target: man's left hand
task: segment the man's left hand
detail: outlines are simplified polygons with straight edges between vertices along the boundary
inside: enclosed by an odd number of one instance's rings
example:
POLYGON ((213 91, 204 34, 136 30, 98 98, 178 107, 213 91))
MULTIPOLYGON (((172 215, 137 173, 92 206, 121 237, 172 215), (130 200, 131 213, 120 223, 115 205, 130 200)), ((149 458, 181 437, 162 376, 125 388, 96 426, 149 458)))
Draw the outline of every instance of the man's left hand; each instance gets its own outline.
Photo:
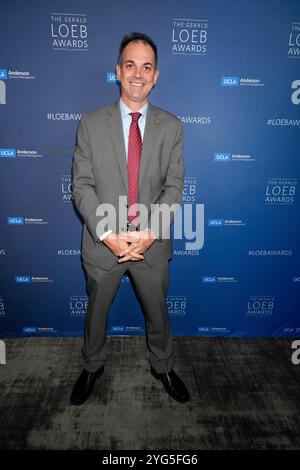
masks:
POLYGON ((157 238, 153 231, 149 229, 149 230, 122 232, 120 234, 120 238, 130 243, 129 247, 120 253, 119 263, 124 262, 130 260, 136 260, 132 259, 131 252, 142 254, 150 247, 157 238))

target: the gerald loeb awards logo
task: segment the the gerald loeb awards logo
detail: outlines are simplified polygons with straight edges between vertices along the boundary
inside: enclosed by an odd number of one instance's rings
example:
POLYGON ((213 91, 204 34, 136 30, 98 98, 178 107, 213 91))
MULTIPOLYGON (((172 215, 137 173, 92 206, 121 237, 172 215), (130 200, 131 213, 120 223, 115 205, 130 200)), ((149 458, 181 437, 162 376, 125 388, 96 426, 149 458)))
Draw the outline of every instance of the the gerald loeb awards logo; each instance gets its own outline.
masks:
POLYGON ((51 46, 53 50, 74 51, 84 51, 88 50, 88 34, 87 15, 82 13, 50 13, 51 46))
POLYGON ((296 200, 296 195, 298 180, 297 178, 269 178, 267 182, 265 193, 265 205, 291 205, 295 204, 296 200))
POLYGON ((62 175, 61 178, 61 182, 62 200, 65 202, 72 202, 73 198, 72 187, 72 179, 71 175, 62 175))
POLYGON ((300 58, 300 22, 293 22, 290 27, 290 29, 288 39, 288 44, 287 57, 290 58, 300 58))
POLYGON ((206 55, 207 51, 208 29, 208 20, 192 19, 182 19, 173 19, 172 24, 172 54, 193 55, 206 55))

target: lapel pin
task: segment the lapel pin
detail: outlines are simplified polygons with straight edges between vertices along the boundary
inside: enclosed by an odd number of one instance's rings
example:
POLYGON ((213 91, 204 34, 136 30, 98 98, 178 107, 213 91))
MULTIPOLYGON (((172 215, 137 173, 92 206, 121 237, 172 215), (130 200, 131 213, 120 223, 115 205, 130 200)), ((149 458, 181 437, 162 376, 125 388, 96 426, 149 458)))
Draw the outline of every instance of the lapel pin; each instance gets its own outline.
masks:
POLYGON ((154 122, 155 125, 159 126, 160 124, 160 120, 158 119, 157 118, 154 122))

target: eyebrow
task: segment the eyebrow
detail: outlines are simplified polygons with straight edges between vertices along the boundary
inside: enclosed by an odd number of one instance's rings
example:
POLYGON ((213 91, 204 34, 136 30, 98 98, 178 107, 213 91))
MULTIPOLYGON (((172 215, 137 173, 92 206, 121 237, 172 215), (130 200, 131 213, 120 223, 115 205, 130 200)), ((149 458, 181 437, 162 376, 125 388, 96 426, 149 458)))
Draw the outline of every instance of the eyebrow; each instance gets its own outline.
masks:
MULTIPOLYGON (((127 60, 126 59, 125 64, 130 63, 134 63, 134 61, 132 60, 127 60)), ((153 66, 154 65, 150 62, 145 62, 147 63, 143 63, 143 65, 149 65, 153 66)))

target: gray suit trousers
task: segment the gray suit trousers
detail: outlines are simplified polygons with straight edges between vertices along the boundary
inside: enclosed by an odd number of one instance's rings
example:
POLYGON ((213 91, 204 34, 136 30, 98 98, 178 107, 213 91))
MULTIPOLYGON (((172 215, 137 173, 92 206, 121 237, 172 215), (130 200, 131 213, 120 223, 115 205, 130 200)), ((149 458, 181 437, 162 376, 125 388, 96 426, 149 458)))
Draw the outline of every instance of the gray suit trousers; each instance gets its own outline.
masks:
POLYGON ((94 372, 106 362, 107 352, 106 332, 109 309, 119 287, 122 277, 128 270, 130 274, 144 313, 146 326, 146 341, 148 352, 148 360, 157 373, 166 373, 171 371, 174 363, 171 326, 168 314, 166 302, 168 286, 168 261, 155 265, 150 265, 143 259, 142 261, 132 261, 116 264, 109 272, 84 261, 84 266, 87 276, 87 288, 89 296, 89 304, 85 327, 84 345, 82 351, 85 361, 85 368, 90 372, 94 372))

